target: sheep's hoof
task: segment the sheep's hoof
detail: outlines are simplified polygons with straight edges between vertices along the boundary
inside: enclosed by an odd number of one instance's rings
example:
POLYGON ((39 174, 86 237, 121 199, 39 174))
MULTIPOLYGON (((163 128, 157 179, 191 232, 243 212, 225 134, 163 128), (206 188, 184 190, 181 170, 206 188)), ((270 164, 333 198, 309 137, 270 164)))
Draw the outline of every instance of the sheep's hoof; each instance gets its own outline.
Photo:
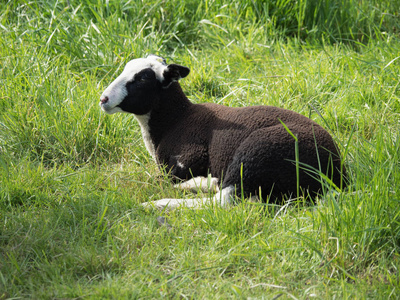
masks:
POLYGON ((160 226, 163 227, 163 226, 167 228, 168 232, 169 231, 173 228, 172 227, 168 222, 167 224, 167 218, 162 216, 158 216, 160 217, 157 217, 157 221, 160 226))

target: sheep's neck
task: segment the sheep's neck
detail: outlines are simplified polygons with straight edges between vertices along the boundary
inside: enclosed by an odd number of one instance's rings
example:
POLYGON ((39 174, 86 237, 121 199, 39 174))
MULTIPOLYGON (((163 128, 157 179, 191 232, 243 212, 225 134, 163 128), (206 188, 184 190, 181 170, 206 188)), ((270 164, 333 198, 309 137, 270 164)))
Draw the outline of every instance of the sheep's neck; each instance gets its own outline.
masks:
POLYGON ((174 83, 168 88, 164 90, 160 98, 160 101, 156 107, 151 111, 149 121, 149 127, 151 139, 155 147, 157 147, 165 133, 173 127, 182 117, 190 106, 193 105, 186 96, 182 90, 178 82, 174 83))
POLYGON ((156 160, 155 151, 155 147, 150 135, 149 125, 150 113, 149 114, 141 115, 135 115, 135 116, 138 121, 141 128, 141 131, 145 146, 147 150, 153 158, 154 159, 156 160))

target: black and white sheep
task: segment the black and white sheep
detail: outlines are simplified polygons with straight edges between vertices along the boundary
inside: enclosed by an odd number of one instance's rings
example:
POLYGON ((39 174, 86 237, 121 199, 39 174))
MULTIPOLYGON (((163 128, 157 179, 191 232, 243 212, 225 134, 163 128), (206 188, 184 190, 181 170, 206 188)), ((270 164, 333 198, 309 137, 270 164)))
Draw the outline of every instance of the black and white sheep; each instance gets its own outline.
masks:
MULTIPOLYGON (((125 112, 134 114, 140 125, 145 145, 151 156, 175 178, 188 181, 181 184, 182 189, 196 185, 206 185, 207 176, 212 175, 212 183, 221 183, 221 191, 214 196, 213 201, 223 206, 230 203, 234 195, 243 192, 246 196, 262 194, 263 199, 269 196, 271 200, 282 199, 282 195, 295 196, 298 190, 298 180, 302 192, 315 196, 321 189, 321 182, 318 172, 339 187, 342 181, 340 169, 344 173, 339 153, 331 135, 319 125, 307 117, 289 110, 268 106, 258 106, 235 108, 210 103, 194 104, 188 100, 177 81, 189 75, 189 68, 175 64, 167 64, 163 58, 153 55, 147 57, 131 60, 125 67, 123 71, 106 89, 101 96, 100 101, 101 108, 107 113, 125 112), (298 162, 296 167, 295 135, 298 141, 298 162)), ((198 207, 205 199, 163 199, 152 203, 158 208, 183 206, 198 207)))

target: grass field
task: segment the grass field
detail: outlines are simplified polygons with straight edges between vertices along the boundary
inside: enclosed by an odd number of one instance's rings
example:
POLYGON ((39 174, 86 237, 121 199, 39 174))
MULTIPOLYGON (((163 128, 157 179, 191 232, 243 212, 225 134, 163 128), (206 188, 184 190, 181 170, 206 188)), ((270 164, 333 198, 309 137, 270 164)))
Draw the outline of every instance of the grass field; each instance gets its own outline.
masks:
POLYGON ((216 1, 209 0, 175 1, 54 0, 38 1, 18 0, 0 2, 0 299, 116 299, 155 298, 340 299, 397 299, 400 295, 400 15, 396 0, 332 1, 216 1), (214 102, 230 106, 271 105, 292 109, 311 118, 328 129, 339 145, 348 170, 349 188, 340 192, 328 191, 313 204, 294 203, 280 206, 244 202, 228 209, 179 210, 168 214, 171 230, 156 223, 160 212, 143 209, 139 203, 163 198, 191 196, 174 189, 146 152, 138 124, 131 115, 104 115, 98 106, 99 96, 129 60, 150 53, 162 55, 169 61, 190 67, 192 73, 180 83, 193 103, 214 102))

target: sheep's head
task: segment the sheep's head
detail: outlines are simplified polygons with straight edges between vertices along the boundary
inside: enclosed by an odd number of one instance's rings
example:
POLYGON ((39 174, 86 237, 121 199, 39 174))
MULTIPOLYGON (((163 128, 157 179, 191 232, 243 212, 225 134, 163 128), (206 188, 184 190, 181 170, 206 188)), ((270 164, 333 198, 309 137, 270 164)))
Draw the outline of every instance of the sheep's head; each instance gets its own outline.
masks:
POLYGON ((187 76, 190 70, 186 67, 174 64, 167 65, 163 58, 154 55, 150 55, 145 58, 134 59, 128 62, 123 71, 106 89, 100 97, 100 105, 104 112, 111 114, 118 112, 126 112, 141 115, 148 113, 151 109, 154 102, 158 100, 161 90, 169 87, 171 83, 187 76))

